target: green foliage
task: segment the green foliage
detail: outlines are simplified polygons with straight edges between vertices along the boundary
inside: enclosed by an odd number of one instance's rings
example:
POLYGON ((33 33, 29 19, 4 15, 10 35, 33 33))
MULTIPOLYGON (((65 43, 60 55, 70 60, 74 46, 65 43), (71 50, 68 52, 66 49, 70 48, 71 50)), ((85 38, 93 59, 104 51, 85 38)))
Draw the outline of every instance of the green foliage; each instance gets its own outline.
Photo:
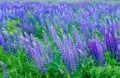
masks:
POLYGON ((44 26, 38 26, 40 25, 36 26, 35 30, 36 32, 36 37, 40 39, 44 38, 43 37, 43 30, 45 30, 44 26))
POLYGON ((98 31, 99 32, 96 32, 98 39, 99 37, 102 41, 103 39, 102 33, 98 31))
MULTIPOLYGON (((117 59, 111 59, 110 54, 110 52, 106 52, 105 55, 105 66, 102 67, 95 64, 95 62, 92 57, 88 57, 88 58, 81 62, 80 68, 77 68, 77 71, 73 73, 69 73, 67 72, 63 63, 59 56, 59 52, 53 40, 50 40, 51 46, 52 46, 55 58, 53 62, 52 62, 47 65, 46 66, 48 72, 47 73, 43 75, 35 64, 33 59, 30 63, 28 60, 24 51, 23 50, 22 48, 17 54, 13 55, 10 53, 5 54, 2 47, 0 47, 0 60, 2 60, 7 66, 8 72, 11 78, 119 78, 120 76, 120 63, 115 60, 117 59)), ((1 67, 0 68, 0 77, 3 77, 3 75, 1 67)), ((49 39, 51 39, 51 36, 48 34, 49 39)))
POLYGON ((116 61, 118 60, 116 59, 111 58, 111 53, 110 52, 106 52, 105 55, 105 59, 107 64, 113 65, 120 64, 116 61))
MULTIPOLYGON (((13 55, 9 51, 6 55, 4 52, 2 47, 0 45, 0 60, 4 62, 6 64, 8 71, 9 74, 11 78, 119 78, 120 76, 120 63, 116 61, 118 60, 116 59, 112 59, 110 56, 110 52, 106 52, 105 55, 105 65, 102 67, 95 64, 95 59, 94 61, 92 57, 85 58, 84 61, 81 61, 80 68, 77 68, 77 71, 73 73, 69 73, 67 72, 64 64, 62 59, 61 58, 58 48, 57 48, 55 43, 50 34, 48 31, 45 30, 44 26, 39 26, 36 19, 35 19, 31 16, 30 16, 34 23, 35 23, 36 27, 36 31, 35 35, 40 41, 40 42, 44 43, 43 39, 43 31, 46 31, 47 34, 50 41, 51 46, 53 50, 54 58, 54 60, 46 66, 47 70, 47 73, 45 74, 41 74, 41 73, 37 66, 35 64, 33 59, 31 62, 29 62, 23 49, 20 50, 17 54, 13 55)), ((14 33, 16 32, 16 28, 15 25, 18 24, 19 24, 19 19, 15 19, 17 20, 11 20, 13 21, 8 20, 7 23, 8 27, 8 31, 14 33)), ((71 26, 69 26, 69 31, 71 36, 73 37, 73 27, 74 26, 79 30, 81 30, 80 29, 78 25, 75 25, 71 26)), ((57 29, 57 33, 62 39, 62 35, 61 32, 65 30, 61 27, 55 29, 57 29)), ((101 32, 96 32, 97 36, 102 40, 103 38, 101 32)), ((3 75, 1 65, 0 68, 0 77, 3 78, 3 75)), ((103 21, 106 19, 103 17, 101 17, 101 21, 103 21)), ((80 31, 79 31, 80 37, 82 35, 80 31)), ((20 29, 18 27, 18 29, 20 33, 20 29)), ((94 21, 94 19, 90 19, 93 21, 94 21)), ((42 45, 46 46, 44 44, 42 45)))
POLYGON ((118 36, 120 36, 120 29, 118 29, 118 36))
MULTIPOLYGON (((29 62, 23 49, 20 50, 17 54, 13 55, 10 53, 5 54, 2 47, 0 47, 0 60, 2 60, 7 66, 8 72, 11 78, 119 78, 120 76, 120 63, 116 61, 118 60, 116 59, 111 59, 110 54, 110 52, 106 52, 105 55, 105 66, 102 67, 95 64, 95 59, 94 61, 92 57, 85 58, 83 62, 82 60, 81 63, 80 68, 77 68, 77 71, 73 73, 68 73, 66 70, 65 66, 63 62, 63 60, 61 60, 61 56, 60 56, 58 48, 57 48, 55 43, 50 34, 51 33, 46 32, 50 41, 51 46, 53 50, 54 58, 54 60, 46 66, 48 72, 47 73, 43 75, 35 64, 33 59, 31 62, 29 62)), ((43 29, 45 32, 44 26, 38 26, 37 24, 36 29, 36 37, 43 43, 44 43, 43 38, 43 29)), ((62 27, 57 30, 58 35, 59 33, 60 38, 62 38, 61 31, 63 31, 62 27)), ((102 36, 100 32, 97 32, 97 36, 101 39, 102 39, 102 36)), ((1 67, 0 68, 0 77, 3 77, 3 75, 1 67)), ((73 31, 71 29, 73 28, 70 28, 71 35, 73 36, 73 31)), ((14 26, 13 26, 13 30, 15 30, 14 26)), ((78 28, 77 28, 78 30, 80 29, 78 28)), ((9 32, 14 32, 12 31, 11 31, 9 32)), ((12 29, 11 27, 10 28, 12 29)))
MULTIPOLYGON (((4 47, 0 46, 0 59, 1 61, 1 57, 6 57, 4 55, 3 48, 4 47)), ((4 76, 2 72, 2 68, 0 64, 0 77, 3 78, 4 76)))
POLYGON ((20 22, 19 18, 14 19, 16 20, 7 20, 7 23, 8 31, 14 33, 16 32, 16 26, 14 26, 20 23, 20 22))
MULTIPOLYGON (((2 60, 7 66, 8 72, 11 78, 40 78, 41 76, 41 74, 37 66, 34 65, 34 61, 30 62, 28 60, 26 57, 26 55, 22 50, 16 54, 14 55, 10 54, 12 53, 4 54, 4 53, 1 49, 0 47, 0 52, 1 50, 0 55, 1 55, 0 60, 2 60)), ((2 75, 1 68, 0 69, 0 75, 2 75)))

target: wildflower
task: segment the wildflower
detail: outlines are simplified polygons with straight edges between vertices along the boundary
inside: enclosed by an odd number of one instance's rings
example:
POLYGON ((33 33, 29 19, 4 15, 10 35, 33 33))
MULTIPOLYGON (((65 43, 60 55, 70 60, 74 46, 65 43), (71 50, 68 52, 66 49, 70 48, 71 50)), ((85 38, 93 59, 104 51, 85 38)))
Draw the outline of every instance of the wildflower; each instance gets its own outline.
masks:
POLYGON ((0 62, 1 66, 2 64, 3 75, 4 73, 4 78, 10 78, 8 74, 8 72, 5 64, 1 61, 0 62))

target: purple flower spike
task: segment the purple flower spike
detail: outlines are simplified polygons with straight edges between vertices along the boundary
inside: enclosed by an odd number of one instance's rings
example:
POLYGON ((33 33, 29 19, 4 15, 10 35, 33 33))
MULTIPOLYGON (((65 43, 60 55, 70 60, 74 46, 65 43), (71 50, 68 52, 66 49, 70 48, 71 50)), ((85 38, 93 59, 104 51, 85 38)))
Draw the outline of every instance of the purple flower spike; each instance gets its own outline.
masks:
POLYGON ((43 55, 45 60, 45 64, 48 64, 51 60, 48 56, 43 46, 39 43, 39 46, 41 54, 43 55))
POLYGON ((5 40, 3 35, 1 31, 0 32, 0 46, 1 44, 6 52, 8 49, 8 47, 5 40))
POLYGON ((79 34, 76 28, 74 26, 73 31, 74 29, 74 34, 76 45, 77 51, 79 48, 80 50, 82 46, 83 46, 81 41, 80 38, 79 34))
POLYGON ((29 61, 31 61, 32 53, 31 55, 32 51, 30 49, 31 45, 29 44, 29 40, 26 38, 22 38, 22 39, 24 46, 27 57, 29 61))
POLYGON ((35 51, 41 55, 39 56, 43 56, 43 57, 45 61, 44 60, 45 64, 47 64, 51 61, 46 52, 43 46, 42 47, 42 43, 41 45, 38 40, 34 38, 35 37, 31 35, 33 42, 33 46, 34 50, 37 50, 35 51))
MULTIPOLYGON (((72 53, 73 51, 75 63, 78 67, 79 65, 79 54, 76 48, 73 40, 69 34, 69 48, 70 46, 72 53)), ((82 54, 81 53, 81 55, 82 55, 82 54)))
POLYGON ((70 36, 68 37, 64 32, 63 35, 63 41, 64 45, 63 43, 64 48, 64 52, 63 56, 64 54, 63 58, 65 65, 69 73, 70 72, 74 72, 75 71, 77 66, 79 62, 77 51, 75 47, 74 43, 71 37, 70 36))
POLYGON ((88 45, 90 49, 90 50, 95 58, 99 63, 102 67, 104 64, 104 56, 102 47, 98 41, 96 40, 88 40, 88 45))
MULTIPOLYGON (((35 61, 42 73, 43 74, 45 74, 47 72, 45 66, 44 68, 44 63, 43 65, 42 61, 40 57, 40 53, 36 51, 36 49, 29 46, 32 53, 31 53, 35 61)), ((34 43, 33 43, 34 45, 36 44, 34 43)))
POLYGON ((115 38, 114 31, 112 30, 110 30, 110 33, 106 30, 105 34, 104 39, 107 49, 108 50, 111 52, 111 56, 112 58, 116 58, 116 56, 117 52, 116 54, 118 47, 118 40, 117 35, 115 38))
POLYGON ((74 35, 76 44, 76 48, 79 52, 79 50, 85 51, 85 47, 83 46, 85 46, 83 40, 84 39, 81 39, 77 29, 74 27, 73 29, 74 31, 74 35))
POLYGON ((62 56, 63 58, 64 56, 64 51, 65 49, 61 40, 57 34, 57 33, 53 25, 51 25, 50 28, 50 32, 56 44, 60 51, 60 53, 62 56))
POLYGON ((120 44, 118 47, 118 62, 120 62, 120 44))
POLYGON ((13 52, 14 52, 14 46, 13 45, 11 36, 8 34, 7 35, 8 43, 10 51, 13 52))
POLYGON ((2 64, 3 75, 4 73, 4 78, 10 78, 8 74, 8 72, 5 64, 1 61, 0 62, 1 66, 2 64))
POLYGON ((46 44, 47 44, 48 55, 53 61, 54 59, 54 58, 52 50, 48 37, 46 33, 44 31, 44 39, 46 44))
POLYGON ((76 70, 76 66, 75 57, 77 56, 74 56, 74 52, 69 52, 69 59, 71 72, 75 72, 76 70))
POLYGON ((19 39, 18 32, 13 36, 14 40, 15 46, 16 51, 19 51, 19 39))
POLYGON ((70 66, 69 61, 69 56, 68 58, 69 53, 68 52, 69 42, 66 34, 63 33, 63 44, 64 48, 63 59, 67 69, 68 69, 69 72, 70 70, 69 71, 70 67, 69 64, 70 66))

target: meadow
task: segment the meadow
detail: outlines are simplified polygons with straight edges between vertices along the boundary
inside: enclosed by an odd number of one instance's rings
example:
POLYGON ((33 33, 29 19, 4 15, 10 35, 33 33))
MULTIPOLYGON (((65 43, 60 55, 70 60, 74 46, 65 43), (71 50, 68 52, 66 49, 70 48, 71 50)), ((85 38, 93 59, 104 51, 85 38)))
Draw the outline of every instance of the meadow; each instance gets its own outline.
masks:
POLYGON ((54 4, 49 2, 50 3, 32 2, 0 2, 0 78, 120 78, 120 1, 112 3, 106 2, 82 2, 72 3, 62 2, 54 4))

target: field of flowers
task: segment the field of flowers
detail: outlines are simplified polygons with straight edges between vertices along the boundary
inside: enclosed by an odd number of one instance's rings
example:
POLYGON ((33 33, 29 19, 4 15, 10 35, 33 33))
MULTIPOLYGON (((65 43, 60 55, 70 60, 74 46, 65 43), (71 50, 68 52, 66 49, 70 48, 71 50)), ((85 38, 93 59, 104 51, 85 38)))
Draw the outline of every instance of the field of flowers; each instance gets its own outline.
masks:
POLYGON ((120 78, 120 2, 111 3, 105 2, 90 2, 68 3, 64 2, 55 4, 50 3, 28 2, 1 2, 0 5, 0 78, 120 78))

